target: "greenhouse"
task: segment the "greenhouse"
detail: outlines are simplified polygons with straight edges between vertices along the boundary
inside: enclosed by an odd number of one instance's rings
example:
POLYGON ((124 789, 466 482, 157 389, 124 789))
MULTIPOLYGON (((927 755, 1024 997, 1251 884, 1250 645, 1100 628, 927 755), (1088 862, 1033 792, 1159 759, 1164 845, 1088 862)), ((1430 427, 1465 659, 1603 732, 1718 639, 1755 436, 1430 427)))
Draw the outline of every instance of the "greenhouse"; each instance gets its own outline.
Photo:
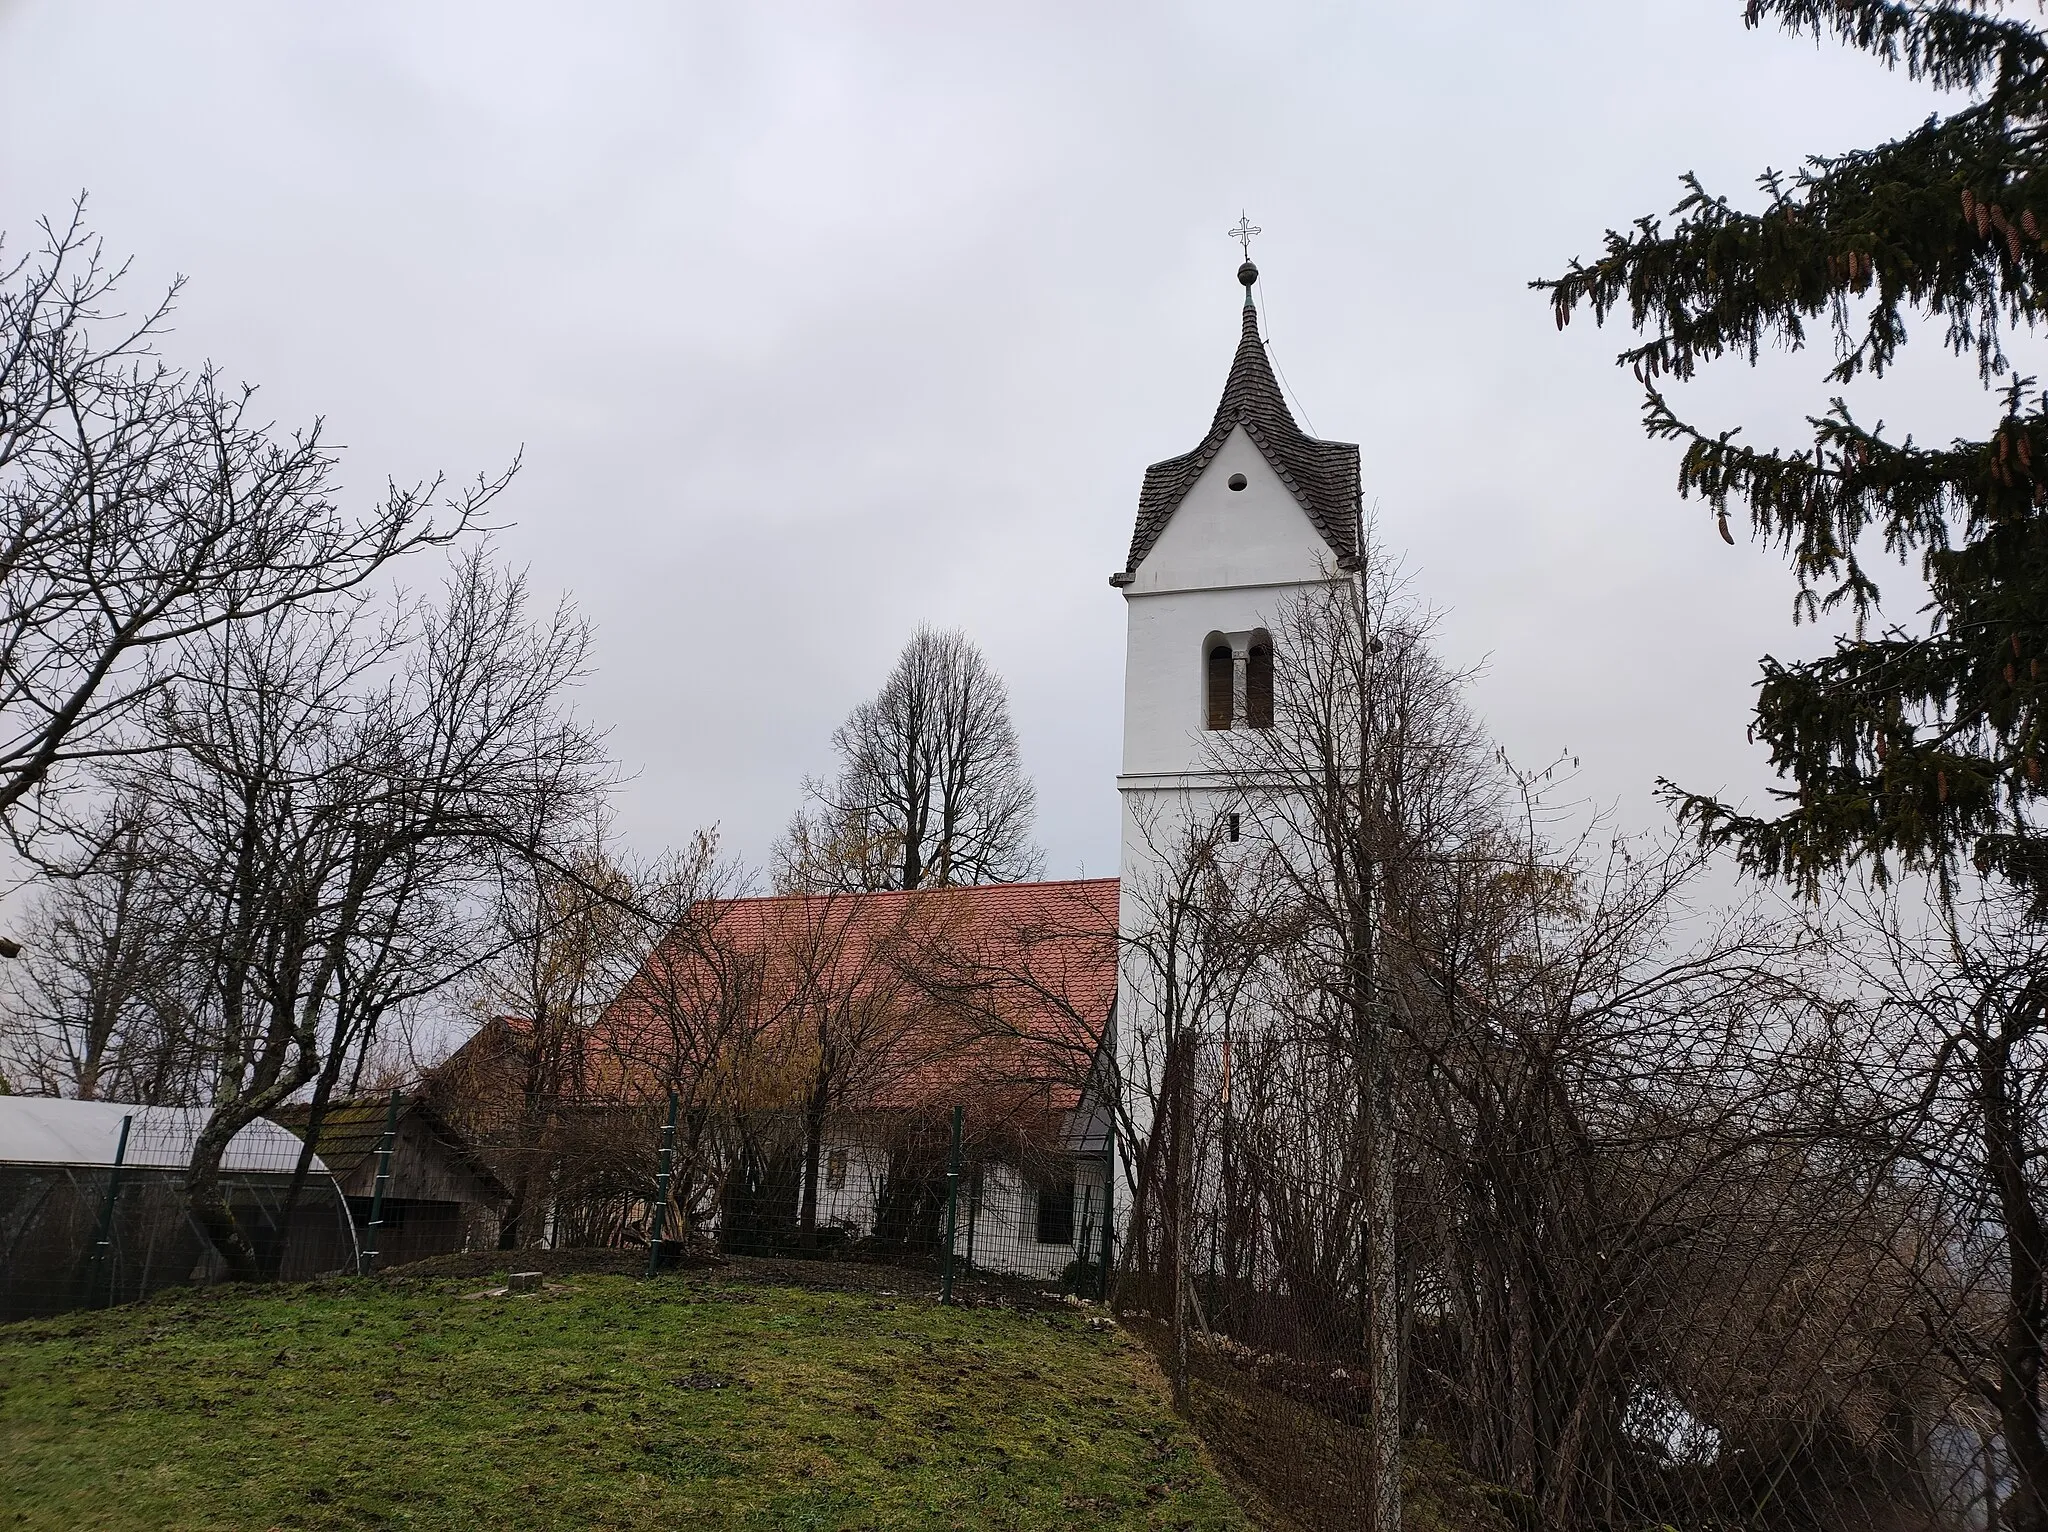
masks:
MULTIPOLYGON (((166 1287, 213 1282, 223 1274, 223 1263, 185 1207, 185 1183, 193 1146, 210 1113, 204 1108, 146 1107, 103 1102, 0 1096, 0 1321, 130 1301, 166 1287)), ((314 1155, 300 1177, 301 1139, 277 1124, 261 1118, 234 1136, 223 1159, 221 1186, 266 1275, 290 1281, 354 1268, 356 1242, 346 1203, 327 1167, 314 1155)))

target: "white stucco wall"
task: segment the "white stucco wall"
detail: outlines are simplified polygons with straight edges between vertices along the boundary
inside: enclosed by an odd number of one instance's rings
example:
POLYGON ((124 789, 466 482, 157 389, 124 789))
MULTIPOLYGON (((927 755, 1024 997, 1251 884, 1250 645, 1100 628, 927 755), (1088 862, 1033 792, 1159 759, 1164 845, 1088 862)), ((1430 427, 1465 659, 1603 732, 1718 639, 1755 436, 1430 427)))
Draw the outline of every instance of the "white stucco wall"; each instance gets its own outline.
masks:
POLYGON ((963 1189, 954 1251, 961 1260, 971 1259, 977 1269, 1038 1280, 1056 1281, 1074 1260, 1100 1260, 1103 1165, 1098 1159, 1074 1162, 1073 1243, 1041 1245, 1037 1240, 1039 1190, 1008 1166, 990 1165, 983 1171, 978 1204, 969 1190, 963 1189))
POLYGON ((1180 505, 1126 588, 1127 637, 1122 788, 1143 789, 1146 778, 1162 774, 1184 775, 1203 766, 1205 640, 1211 633, 1234 634, 1272 626, 1294 594, 1327 578, 1330 552, 1292 494, 1240 426, 1232 433, 1180 505), (1227 481, 1240 472, 1248 480, 1244 491, 1231 491, 1227 481))
POLYGON ((856 1139, 826 1138, 820 1150, 817 1223, 844 1227, 856 1239, 873 1233, 888 1169, 888 1155, 882 1148, 856 1139), (844 1154, 846 1163, 842 1185, 833 1186, 831 1173, 835 1155, 844 1154))
MULTIPOLYGON (((1292 493, 1240 426, 1201 475, 1123 591, 1128 609, 1123 764, 1118 781, 1121 803, 1120 921, 1127 935, 1146 924, 1161 861, 1174 852, 1190 820, 1212 818, 1233 808, 1232 795, 1212 776, 1206 702, 1206 654, 1212 634, 1233 637, 1279 628, 1290 600, 1331 578, 1334 557, 1292 493), (1232 491, 1227 481, 1242 472, 1245 489, 1232 491)), ((1127 1080, 1139 1078, 1134 1043, 1152 1008, 1133 985, 1144 982, 1127 961, 1119 981, 1118 1024, 1119 1063, 1127 1080)), ((1142 1106, 1134 1100, 1132 1128, 1141 1135, 1150 1129, 1142 1106)))
POLYGON ((1138 569, 1127 594, 1217 586, 1240 587, 1278 580, 1311 581, 1318 578, 1328 558, 1326 546, 1293 495, 1241 426, 1234 429, 1176 511, 1138 569), (1239 472, 1249 481, 1241 492, 1228 489, 1228 479, 1239 472))

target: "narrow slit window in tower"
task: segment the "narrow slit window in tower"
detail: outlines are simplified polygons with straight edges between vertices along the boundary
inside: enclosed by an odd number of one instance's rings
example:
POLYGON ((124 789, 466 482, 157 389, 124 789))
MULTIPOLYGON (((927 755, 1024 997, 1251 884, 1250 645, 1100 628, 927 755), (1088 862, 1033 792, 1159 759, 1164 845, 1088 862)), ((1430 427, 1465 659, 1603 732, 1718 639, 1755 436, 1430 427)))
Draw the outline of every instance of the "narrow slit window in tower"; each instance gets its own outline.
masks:
POLYGON ((1270 642, 1262 636, 1253 642, 1248 651, 1246 681, 1246 722, 1252 729, 1272 728, 1274 719, 1274 693, 1273 660, 1270 642))
POLYGON ((1234 670, 1232 652, 1228 644, 1218 643, 1209 650, 1206 663, 1207 727, 1212 730, 1229 730, 1233 725, 1233 708, 1234 670))

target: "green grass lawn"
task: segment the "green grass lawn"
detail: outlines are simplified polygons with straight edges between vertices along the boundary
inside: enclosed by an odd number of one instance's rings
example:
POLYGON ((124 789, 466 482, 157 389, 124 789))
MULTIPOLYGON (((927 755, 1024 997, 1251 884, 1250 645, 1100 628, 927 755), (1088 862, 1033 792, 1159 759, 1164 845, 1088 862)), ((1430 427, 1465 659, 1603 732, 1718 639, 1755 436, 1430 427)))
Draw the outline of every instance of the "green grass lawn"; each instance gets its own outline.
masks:
POLYGON ((1119 1331, 1093 1331, 1077 1313, 938 1308, 929 1298, 738 1285, 699 1275, 637 1280, 598 1275, 565 1278, 537 1296, 479 1297, 476 1279, 173 1294, 128 1308, 0 1327, 0 1528, 984 1528, 1244 1528, 1247 1524, 1192 1437, 1171 1415, 1143 1349, 1119 1331))

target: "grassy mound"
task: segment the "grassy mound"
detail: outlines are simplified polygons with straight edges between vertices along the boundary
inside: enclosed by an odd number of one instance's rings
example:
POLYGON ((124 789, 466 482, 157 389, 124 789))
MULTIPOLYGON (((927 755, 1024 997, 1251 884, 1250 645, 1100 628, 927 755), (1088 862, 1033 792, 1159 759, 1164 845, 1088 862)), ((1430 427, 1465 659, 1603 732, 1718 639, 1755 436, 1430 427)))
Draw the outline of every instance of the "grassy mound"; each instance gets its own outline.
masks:
POLYGON ((1247 1525, 1191 1435, 1172 1418, 1143 1349, 1119 1331, 1096 1331, 1071 1310, 939 1309, 928 1298, 737 1284, 713 1272, 641 1281, 603 1274, 559 1278, 535 1296, 479 1296, 475 1279, 172 1294, 128 1309, 0 1327, 0 1525, 31 1528, 374 1527, 851 1529, 856 1528, 1242 1528, 1247 1525))

